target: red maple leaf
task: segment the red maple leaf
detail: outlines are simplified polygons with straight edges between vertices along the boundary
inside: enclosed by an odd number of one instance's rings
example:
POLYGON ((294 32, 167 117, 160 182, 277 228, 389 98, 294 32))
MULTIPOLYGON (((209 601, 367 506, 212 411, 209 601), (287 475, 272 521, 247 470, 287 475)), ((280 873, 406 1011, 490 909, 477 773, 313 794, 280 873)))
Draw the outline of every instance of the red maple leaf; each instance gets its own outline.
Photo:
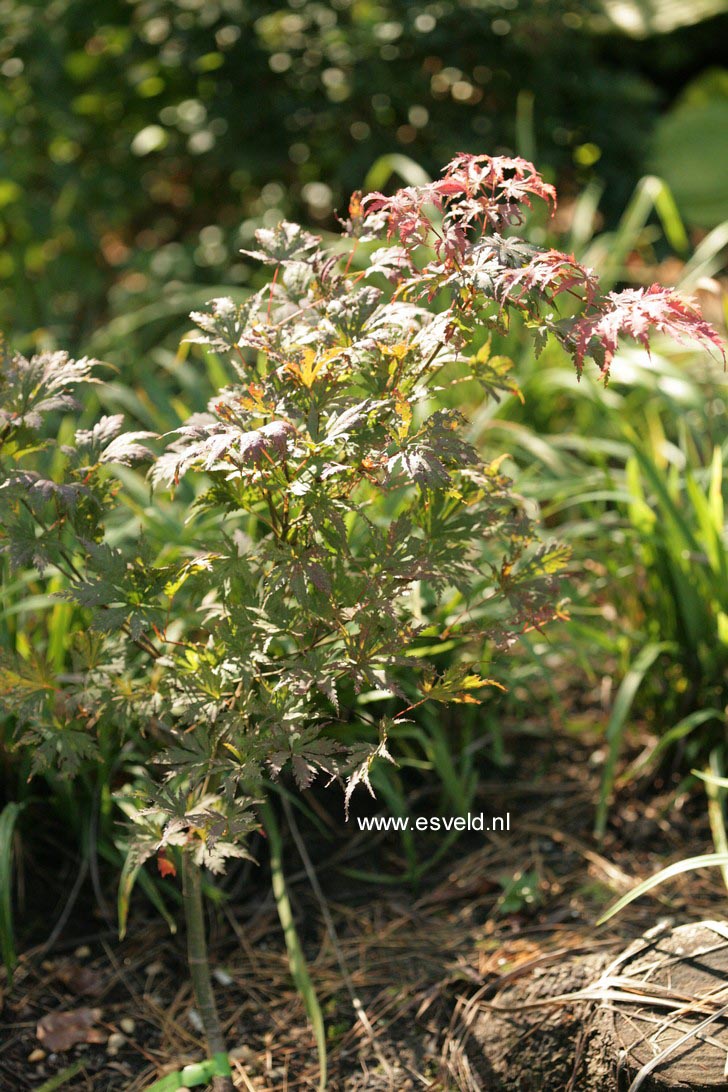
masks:
POLYGON ((545 200, 555 211, 556 203, 556 192, 553 186, 545 182, 532 163, 520 157, 459 154, 445 167, 442 180, 432 184, 432 189, 444 197, 452 199, 458 192, 471 203, 474 199, 479 206, 483 222, 492 224, 517 222, 523 219, 519 206, 531 207, 531 195, 545 200))
POLYGON ((552 249, 536 254, 527 264, 517 268, 506 268, 498 275, 497 284, 499 298, 505 303, 509 298, 517 304, 528 291, 535 288, 549 301, 553 301, 556 295, 565 292, 581 294, 588 305, 593 303, 598 290, 598 284, 595 274, 576 260, 573 256, 552 249))
POLYGON ((177 876, 176 868, 173 862, 166 857, 165 850, 161 849, 157 855, 157 865, 159 873, 162 877, 173 876, 177 876))
POLYGON ((719 335, 704 319, 693 304, 677 295, 673 290, 654 284, 646 289, 628 289, 607 294, 603 308, 598 312, 583 316, 575 323, 572 333, 574 340, 574 358, 578 373, 582 370, 584 357, 596 339, 603 354, 602 375, 608 375, 620 334, 625 333, 637 340, 649 351, 649 335, 654 331, 668 334, 680 343, 690 339, 717 347, 725 362, 726 354, 719 335))

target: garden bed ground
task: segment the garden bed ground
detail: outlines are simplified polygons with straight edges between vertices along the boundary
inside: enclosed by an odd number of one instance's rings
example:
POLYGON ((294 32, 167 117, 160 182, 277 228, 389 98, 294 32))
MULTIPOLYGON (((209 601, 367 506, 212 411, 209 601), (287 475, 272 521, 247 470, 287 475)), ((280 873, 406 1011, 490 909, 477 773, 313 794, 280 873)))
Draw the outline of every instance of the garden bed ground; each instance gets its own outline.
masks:
MULTIPOLYGON (((291 844, 286 855, 291 897, 327 1025, 331 1090, 488 1090, 540 1088, 541 1092, 578 1092, 584 1043, 575 1032, 584 1006, 567 1002, 534 1018, 534 1008, 518 1009, 533 996, 533 982, 551 976, 549 990, 566 995, 594 980, 605 963, 666 915, 673 924, 721 917, 726 903, 719 872, 690 873, 643 899, 599 931, 592 923, 615 896, 672 860, 711 848, 701 795, 676 799, 672 778, 626 786, 612 810, 612 823, 601 847, 590 838, 599 776, 588 739, 564 736, 516 737, 511 747, 520 752, 517 781, 485 771, 479 797, 485 812, 511 812, 510 832, 471 835, 415 890, 397 884, 366 885, 342 873, 342 867, 397 869, 400 848, 395 836, 354 834, 333 818, 340 841, 317 844, 307 837, 326 903, 322 907, 291 844), (528 881, 522 891, 506 892, 505 879, 519 874, 528 881), (505 998, 514 1010, 506 1020, 493 1008, 505 998), (537 1058, 547 1044, 548 1066, 539 1076, 537 1058), (362 1004, 358 1018, 351 997, 362 1004)), ((75 1072, 59 1088, 99 1092, 143 1092, 156 1078, 204 1056, 184 967, 183 944, 137 899, 127 940, 119 944, 112 925, 83 914, 84 891, 52 951, 28 950, 10 988, 2 987, 0 1087, 23 1092, 74 1066, 75 1072), (36 1038, 37 1021, 48 1014, 81 1007, 100 1009, 95 1025, 100 1041, 53 1053, 36 1038)), ((229 902, 215 915, 211 942, 220 1004, 233 1056, 237 1090, 315 1089, 319 1083, 316 1051, 303 1006, 292 986, 276 913, 263 868, 239 874, 229 902)), ((29 884, 26 921, 38 915, 29 884)))

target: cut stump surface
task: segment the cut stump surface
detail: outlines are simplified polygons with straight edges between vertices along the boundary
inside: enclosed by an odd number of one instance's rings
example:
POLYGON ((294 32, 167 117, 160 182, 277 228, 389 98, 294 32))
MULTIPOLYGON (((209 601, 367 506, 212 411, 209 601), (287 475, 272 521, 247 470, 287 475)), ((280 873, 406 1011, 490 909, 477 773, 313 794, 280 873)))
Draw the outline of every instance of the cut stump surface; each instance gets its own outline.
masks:
POLYGON ((728 1088, 728 925, 720 922, 703 922, 682 926, 647 943, 640 941, 627 950, 617 971, 618 979, 624 978, 625 990, 636 990, 635 1003, 614 1002, 612 1017, 613 1035, 619 1054, 625 1058, 624 1068, 633 1080, 643 1070, 642 1092, 670 1092, 684 1089, 705 1092, 728 1088))
POLYGON ((467 1055, 489 1092, 667 1092, 714 1092, 728 1089, 728 923, 707 920, 636 940, 616 958, 592 955, 573 956, 515 981, 499 992, 471 1027, 467 1055))

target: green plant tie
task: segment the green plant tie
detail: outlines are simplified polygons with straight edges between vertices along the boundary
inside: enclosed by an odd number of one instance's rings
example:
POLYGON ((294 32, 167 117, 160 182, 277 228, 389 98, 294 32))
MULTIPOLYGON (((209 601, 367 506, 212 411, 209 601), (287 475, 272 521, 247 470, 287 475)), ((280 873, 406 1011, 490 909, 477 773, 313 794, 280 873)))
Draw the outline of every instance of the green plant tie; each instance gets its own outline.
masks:
POLYGON ((148 1088, 146 1092, 176 1092, 180 1088, 189 1088, 207 1084, 215 1076, 231 1076, 232 1074, 227 1053, 216 1053, 213 1057, 202 1062, 189 1064, 181 1070, 166 1075, 148 1088))

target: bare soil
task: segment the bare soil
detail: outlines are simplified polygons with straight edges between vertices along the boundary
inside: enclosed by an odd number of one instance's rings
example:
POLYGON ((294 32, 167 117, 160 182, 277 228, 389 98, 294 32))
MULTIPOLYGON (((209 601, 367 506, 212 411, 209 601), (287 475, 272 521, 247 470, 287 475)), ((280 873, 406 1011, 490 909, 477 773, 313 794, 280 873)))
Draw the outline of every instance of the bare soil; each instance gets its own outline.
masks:
MULTIPOLYGON (((511 813, 510 832, 468 834, 417 886, 394 882, 364 883, 351 870, 377 870, 393 881, 406 870, 399 836, 359 834, 344 826, 334 797, 309 798, 330 832, 325 838, 298 822, 324 893, 325 909, 314 894, 293 844, 288 845, 286 868, 294 912, 327 1026, 329 1087, 334 1092, 422 1089, 485 1092, 616 1092, 610 1027, 594 1023, 600 1006, 594 999, 542 1005, 543 998, 568 995, 589 985, 625 947, 665 917, 673 925, 723 916, 725 894, 718 871, 686 874, 647 896, 600 930, 593 923, 613 898, 670 861, 711 849, 703 796, 676 796, 677 776, 627 785, 613 806, 607 838, 599 845, 591 838, 599 771, 588 739, 556 734, 514 737, 518 781, 484 766, 478 804, 486 814, 511 813)), ((90 884, 85 884, 53 949, 28 945, 11 986, 0 979, 0 1090, 37 1090, 55 1076, 69 1092, 143 1092, 155 1080, 205 1056, 186 976, 182 937, 171 935, 140 893, 135 899, 127 940, 119 942, 111 921, 102 920, 90 884), (51 1051, 37 1037, 38 1022, 47 1015, 85 1007, 100 1009, 97 1041, 51 1051)), ((219 1003, 231 1047, 236 1089, 261 1092, 318 1088, 319 1071, 314 1039, 300 998, 293 987, 265 865, 232 871, 226 882, 227 901, 210 912, 211 946, 219 1003)), ((46 897, 29 879, 19 922, 31 939, 57 892, 58 878, 45 871, 46 897)), ((437 812, 436 804, 424 797, 416 804, 417 813, 437 812)), ((438 842, 417 842, 425 861, 438 842)), ((259 843, 255 853, 265 862, 265 846, 259 843)))

